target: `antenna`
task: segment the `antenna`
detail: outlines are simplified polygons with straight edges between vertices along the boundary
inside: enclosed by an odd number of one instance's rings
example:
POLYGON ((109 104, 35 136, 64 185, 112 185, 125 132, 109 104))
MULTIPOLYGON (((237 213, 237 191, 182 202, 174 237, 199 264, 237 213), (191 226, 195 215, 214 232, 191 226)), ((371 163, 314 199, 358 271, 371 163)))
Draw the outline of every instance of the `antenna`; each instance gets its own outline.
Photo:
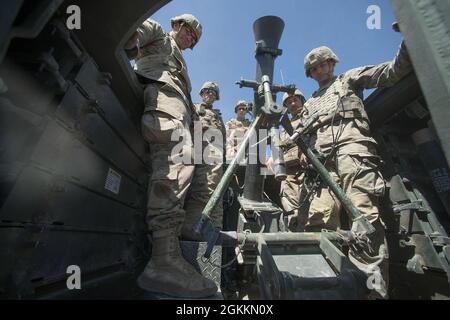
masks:
POLYGON ((280 73, 283 86, 285 85, 284 77, 283 74, 282 69, 280 69, 280 73))

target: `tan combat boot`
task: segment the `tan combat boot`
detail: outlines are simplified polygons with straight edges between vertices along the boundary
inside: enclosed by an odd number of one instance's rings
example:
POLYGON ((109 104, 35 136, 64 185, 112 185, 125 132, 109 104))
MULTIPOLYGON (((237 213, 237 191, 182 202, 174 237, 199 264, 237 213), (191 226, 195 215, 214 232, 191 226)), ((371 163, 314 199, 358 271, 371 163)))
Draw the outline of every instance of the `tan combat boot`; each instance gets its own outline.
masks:
POLYGON ((217 287, 213 281, 204 277, 196 271, 194 267, 187 262, 182 256, 178 237, 175 229, 166 229, 153 232, 153 242, 152 257, 142 273, 137 280, 139 287, 147 291, 162 293, 175 297, 190 298, 203 298, 214 295, 217 291, 217 287))

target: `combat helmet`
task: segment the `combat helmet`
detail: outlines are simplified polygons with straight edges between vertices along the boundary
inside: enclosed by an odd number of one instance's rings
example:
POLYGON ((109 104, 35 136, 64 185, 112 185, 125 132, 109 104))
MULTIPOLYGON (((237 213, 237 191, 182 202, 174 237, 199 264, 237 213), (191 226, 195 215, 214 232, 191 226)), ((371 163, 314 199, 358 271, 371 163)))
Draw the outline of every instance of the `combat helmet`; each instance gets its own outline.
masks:
POLYGON ((237 112, 237 108, 242 105, 246 107, 247 109, 247 102, 244 100, 240 100, 235 104, 235 108, 234 109, 236 114, 237 112))
MULTIPOLYGON (((293 95, 296 96, 298 96, 302 102, 303 103, 307 102, 306 101, 306 99, 302 92, 298 89, 296 89, 293 95)), ((292 95, 288 93, 284 93, 282 101, 283 106, 284 105, 286 100, 290 97, 292 96, 292 95)))
POLYGON ((196 40, 189 49, 193 49, 194 47, 198 42, 199 41, 202 34, 202 26, 197 18, 191 14, 184 14, 170 18, 172 28, 176 22, 183 22, 187 24, 191 27, 194 32, 196 36, 196 40))
POLYGON ((216 93, 216 100, 220 100, 220 91, 219 87, 216 83, 208 81, 203 84, 199 92, 200 96, 201 95, 203 90, 207 89, 211 89, 215 91, 216 93))
POLYGON ((325 61, 330 60, 334 61, 335 63, 339 63, 339 59, 335 53, 329 48, 325 46, 321 46, 312 50, 311 52, 307 54, 304 60, 304 65, 305 73, 307 77, 310 77, 310 69, 315 66, 325 61))

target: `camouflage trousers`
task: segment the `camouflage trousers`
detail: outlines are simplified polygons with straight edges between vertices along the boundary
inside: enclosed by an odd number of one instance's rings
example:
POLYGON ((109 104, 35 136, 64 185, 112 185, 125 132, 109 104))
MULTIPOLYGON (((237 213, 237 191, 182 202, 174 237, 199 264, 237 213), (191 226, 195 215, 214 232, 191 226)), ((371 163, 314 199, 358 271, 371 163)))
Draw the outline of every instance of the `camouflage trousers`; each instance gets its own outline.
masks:
MULTIPOLYGON (((211 196, 218 185, 223 174, 223 163, 219 163, 217 164, 212 164, 210 165, 206 164, 201 166, 200 171, 204 171, 204 176, 206 176, 208 191, 209 198, 211 196)), ((223 228, 223 201, 219 201, 215 209, 211 214, 211 218, 214 226, 222 230, 223 228)))
POLYGON ((299 232, 304 231, 306 220, 308 216, 307 211, 307 207, 301 205, 303 200, 305 191, 302 187, 304 180, 304 174, 299 166, 286 166, 286 170, 287 176, 285 180, 281 181, 280 190, 280 197, 285 219, 285 224, 288 230, 294 232, 299 232))
MULTIPOLYGON (((356 207, 372 224, 379 220, 379 199, 383 196, 385 188, 384 180, 378 169, 377 160, 379 159, 373 149, 371 154, 367 153, 363 154, 339 154, 332 160, 328 162, 325 166, 329 173, 340 186, 356 207)), ((308 220, 306 226, 309 231, 320 231, 320 229, 325 229, 336 230, 340 225, 340 214, 342 207, 338 200, 328 187, 322 184, 322 188, 317 191, 310 204, 308 220)))
MULTIPOLYGON (((142 120, 142 133, 145 140, 149 143, 152 173, 149 182, 148 190, 147 221, 149 230, 152 231, 170 228, 176 228, 180 234, 184 221, 193 221, 201 213, 209 198, 206 176, 200 165, 194 165, 192 159, 193 147, 192 143, 185 143, 181 149, 178 141, 171 141, 172 133, 178 129, 184 129, 184 135, 191 135, 190 129, 190 121, 181 121, 164 112, 152 110, 144 113, 142 120), (189 165, 179 160, 183 157, 191 160, 189 165)), ((185 141, 191 141, 185 136, 185 141)))
MULTIPOLYGON (((385 187, 385 182, 378 168, 378 159, 374 147, 368 147, 366 152, 357 154, 339 153, 335 156, 334 161, 330 161, 325 166, 333 178, 340 186, 356 207, 369 221, 375 227, 376 231, 370 235, 371 249, 367 252, 363 250, 357 252, 350 250, 349 259, 361 270, 370 276, 376 274, 380 277, 382 284, 379 292, 383 297, 386 293, 388 277, 387 250, 385 236, 385 228, 379 214, 379 200, 384 195, 385 187)), ((342 205, 332 192, 327 186, 322 186, 315 195, 310 203, 308 220, 306 224, 306 231, 312 231, 316 232, 322 229, 336 230, 340 225, 340 216, 342 205)))

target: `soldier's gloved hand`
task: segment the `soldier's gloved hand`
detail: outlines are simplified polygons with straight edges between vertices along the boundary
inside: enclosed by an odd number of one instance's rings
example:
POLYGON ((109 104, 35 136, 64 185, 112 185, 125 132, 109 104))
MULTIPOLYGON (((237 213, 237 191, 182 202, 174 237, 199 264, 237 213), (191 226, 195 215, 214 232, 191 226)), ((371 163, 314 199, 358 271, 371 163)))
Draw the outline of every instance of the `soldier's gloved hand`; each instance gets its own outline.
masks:
POLYGON ((352 235, 355 240, 355 250, 364 252, 369 254, 373 254, 373 248, 372 248, 370 239, 367 234, 365 229, 363 228, 359 222, 360 221, 355 221, 357 222, 353 222, 351 230, 352 235))
POLYGON ((303 169, 309 168, 308 167, 308 163, 306 155, 303 153, 302 152, 299 156, 300 160, 300 164, 303 169))
POLYGON ((350 230, 350 231, 339 229, 336 232, 340 237, 350 248, 353 252, 358 253, 368 253, 372 251, 372 249, 370 245, 370 240, 366 237, 368 236, 358 234, 350 230))

